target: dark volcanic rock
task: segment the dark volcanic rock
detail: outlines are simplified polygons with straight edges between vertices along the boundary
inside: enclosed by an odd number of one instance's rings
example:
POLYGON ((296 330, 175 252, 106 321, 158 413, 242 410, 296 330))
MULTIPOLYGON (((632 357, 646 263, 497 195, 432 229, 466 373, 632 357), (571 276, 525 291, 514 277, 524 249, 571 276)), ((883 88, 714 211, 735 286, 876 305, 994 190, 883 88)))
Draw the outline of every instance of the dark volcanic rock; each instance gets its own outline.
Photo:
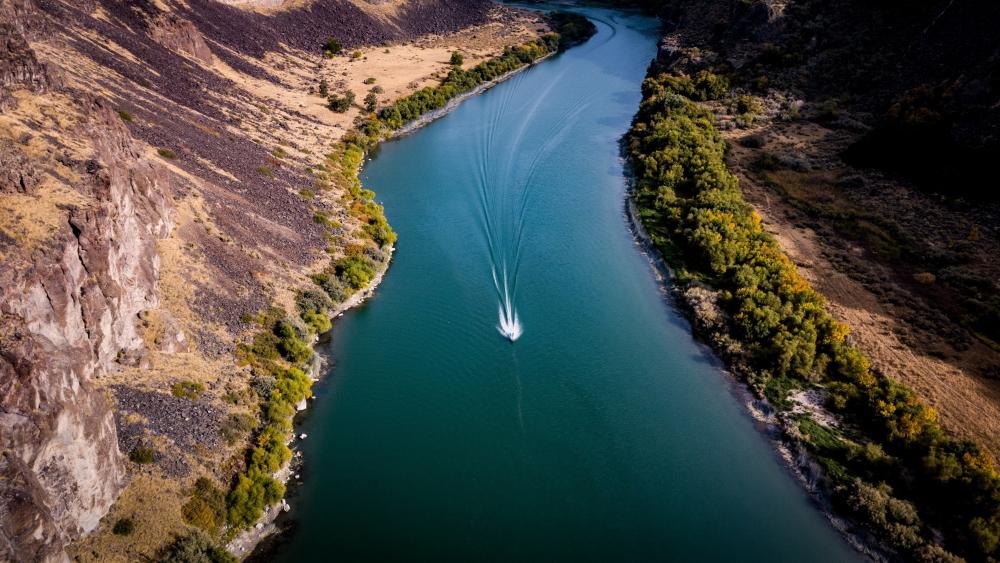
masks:
POLYGON ((156 19, 151 26, 150 33, 152 38, 165 47, 174 51, 187 54, 209 64, 213 61, 213 54, 202 36, 195 26, 190 22, 168 13, 156 19))
POLYGON ((36 168, 14 143, 0 139, 0 193, 4 192, 31 193, 39 180, 39 173, 36 168))
MULTIPOLYGON (((204 402, 153 392, 140 390, 117 384, 113 388, 118 409, 115 418, 119 430, 125 427, 138 426, 149 431, 154 435, 166 438, 178 446, 181 450, 191 452, 197 447, 212 449, 221 446, 220 423, 223 411, 204 402), (149 421, 144 424, 128 424, 125 420, 128 413, 136 413, 149 421)), ((134 428, 118 438, 122 452, 129 452, 140 444, 142 437, 134 428)))
POLYGON ((25 88, 37 92, 43 91, 50 86, 50 78, 46 67, 39 62, 21 32, 11 23, 0 21, 0 111, 9 101, 10 91, 16 88, 25 88))

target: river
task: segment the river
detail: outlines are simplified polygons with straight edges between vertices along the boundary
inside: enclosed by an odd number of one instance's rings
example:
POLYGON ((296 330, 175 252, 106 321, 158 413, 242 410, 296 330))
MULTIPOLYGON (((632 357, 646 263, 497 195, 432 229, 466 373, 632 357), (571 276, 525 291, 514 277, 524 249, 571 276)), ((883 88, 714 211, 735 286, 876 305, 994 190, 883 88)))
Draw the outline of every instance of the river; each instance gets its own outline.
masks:
POLYGON ((586 9, 600 30, 588 43, 546 61, 463 103, 452 113, 409 136, 385 144, 363 172, 365 186, 375 190, 400 238, 387 278, 370 302, 338 319, 326 352, 334 361, 303 424, 304 482, 291 493, 295 527, 273 555, 278 561, 812 561, 850 561, 858 558, 796 483, 746 412, 712 355, 694 341, 686 323, 670 305, 628 229, 623 210, 625 183, 618 143, 638 105, 644 72, 656 49, 657 26, 650 18, 599 9, 586 9), (505 292, 524 332, 513 344, 496 329, 505 292))

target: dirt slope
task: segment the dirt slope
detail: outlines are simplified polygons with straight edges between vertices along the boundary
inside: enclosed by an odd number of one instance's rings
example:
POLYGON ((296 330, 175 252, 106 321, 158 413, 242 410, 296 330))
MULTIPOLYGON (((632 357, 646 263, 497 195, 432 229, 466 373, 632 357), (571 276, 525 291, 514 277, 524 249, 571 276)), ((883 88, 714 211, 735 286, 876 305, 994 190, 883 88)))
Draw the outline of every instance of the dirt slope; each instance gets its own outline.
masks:
POLYGON ((488 1, 427 0, 378 3, 344 0, 295 1, 276 10, 230 6, 213 0, 0 0, 0 339, 0 560, 65 560, 67 543, 78 560, 115 561, 148 557, 186 527, 179 512, 193 480, 204 474, 224 486, 243 461, 248 432, 238 420, 255 412, 249 372, 233 363, 233 346, 249 330, 249 316, 272 304, 293 308, 295 287, 353 241, 360 222, 348 214, 336 189, 320 192, 314 175, 331 146, 364 110, 356 106, 342 114, 332 113, 317 92, 322 79, 335 94, 352 88, 360 98, 377 85, 380 105, 444 76, 452 50, 463 49, 468 64, 535 36, 544 26, 535 18, 495 7, 488 1), (119 518, 132 518, 137 531, 131 536, 115 536, 110 529, 119 518), (345 54, 329 58, 321 52, 327 37, 337 37, 345 54), (128 461, 129 454, 146 446, 156 451, 150 464, 128 461), (196 399, 172 395, 172 386, 202 384, 196 399), (332 237, 313 218, 318 211, 340 224, 332 237))

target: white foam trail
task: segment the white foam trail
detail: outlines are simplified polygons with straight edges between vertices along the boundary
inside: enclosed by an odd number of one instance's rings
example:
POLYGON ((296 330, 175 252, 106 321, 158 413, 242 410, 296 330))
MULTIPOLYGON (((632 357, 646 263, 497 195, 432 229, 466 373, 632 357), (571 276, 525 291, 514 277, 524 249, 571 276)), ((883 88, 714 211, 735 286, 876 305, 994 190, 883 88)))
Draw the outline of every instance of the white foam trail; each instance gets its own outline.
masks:
POLYGON ((495 285, 498 295, 502 294, 502 299, 498 306, 499 323, 497 326, 499 333, 512 342, 514 342, 523 334, 523 328, 520 322, 519 317, 510 297, 506 270, 505 268, 502 275, 503 281, 503 288, 501 289, 495 268, 492 272, 495 285))

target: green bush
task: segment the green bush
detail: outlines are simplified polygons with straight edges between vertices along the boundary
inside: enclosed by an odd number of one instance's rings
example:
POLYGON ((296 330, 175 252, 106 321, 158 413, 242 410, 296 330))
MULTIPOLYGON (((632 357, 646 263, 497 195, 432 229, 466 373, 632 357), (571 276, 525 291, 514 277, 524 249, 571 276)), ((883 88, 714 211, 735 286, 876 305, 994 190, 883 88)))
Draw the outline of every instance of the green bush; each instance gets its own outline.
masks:
POLYGON ((307 362, 311 358, 312 354, 307 342, 301 339, 291 322, 283 320, 276 324, 274 330, 275 335, 278 337, 277 348, 281 356, 286 360, 294 364, 307 362))
POLYGON ((177 158, 176 154, 173 150, 166 148, 158 148, 157 151, 158 155, 164 158, 169 160, 173 160, 177 158))
POLYGON ((584 42, 596 33, 596 26, 587 18, 577 13, 557 11, 548 14, 547 17, 552 28, 558 34, 558 45, 560 50, 564 50, 569 47, 584 42))
POLYGON ((134 120, 134 116, 130 113, 129 112, 124 110, 119 110, 118 113, 119 117, 124 121, 129 122, 133 122, 134 120))
POLYGON ((329 84, 325 78, 320 80, 318 87, 318 92, 321 97, 326 98, 329 96, 329 84))
MULTIPOLYGON (((256 522, 266 507, 280 500, 284 494, 284 486, 272 477, 292 456, 285 442, 291 430, 296 405, 311 396, 311 380, 300 367, 311 359, 312 352, 307 343, 311 333, 308 327, 298 328, 282 309, 270 309, 260 316, 264 328, 254 338, 254 345, 240 348, 241 359, 252 366, 255 374, 251 386, 262 399, 261 414, 263 425, 258 431, 247 454, 246 470, 238 474, 226 498, 226 512, 229 523, 236 529, 246 528, 256 522), (266 357, 253 352, 256 348, 267 352, 266 357), (268 342, 268 347, 258 346, 262 342, 268 342)), ((329 302, 320 292, 305 292, 297 299, 300 305, 315 310, 329 302)), ((241 430, 248 420, 239 420, 241 430)))
POLYGON ((335 268, 336 275, 352 288, 356 290, 363 288, 373 279, 375 272, 370 261, 360 256, 349 256, 336 261, 335 268))
POLYGON ((464 56, 460 52, 456 51, 452 53, 450 59, 450 65, 455 66, 461 67, 464 62, 464 56))
POLYGON ((323 47, 323 51, 330 57, 341 53, 343 49, 342 43, 337 39, 329 36, 323 47))
POLYGON ((201 383, 190 381, 183 381, 173 384, 171 387, 171 394, 176 397, 185 398, 192 400, 198 400, 205 391, 205 386, 201 383))
POLYGON ((132 462, 139 464, 149 464, 154 460, 156 452, 152 447, 137 447, 130 452, 129 457, 132 462))
POLYGON ((369 112, 375 112, 377 108, 378 104, 378 99, 377 95, 373 92, 369 92, 364 99, 365 109, 369 112))
POLYGON ((349 110, 355 99, 355 95, 353 91, 348 91, 342 96, 330 95, 328 99, 328 106, 330 110, 339 113, 343 113, 349 110))
POLYGON ((198 529, 176 539, 164 549, 158 558, 158 563, 238 563, 237 559, 224 548, 215 544, 208 535, 198 529))
POLYGON ((333 307, 333 303, 327 294, 316 290, 307 290, 300 293, 297 302, 297 306, 300 312, 300 316, 309 327, 314 334, 322 334, 330 330, 332 326, 328 311, 333 307))
POLYGON ((230 445, 234 444, 248 435, 255 427, 256 421, 254 417, 246 413, 232 413, 220 424, 220 433, 225 441, 230 445))
POLYGON ((194 526, 213 534, 217 532, 225 523, 227 513, 226 506, 226 495, 212 480, 206 477, 199 477, 195 483, 189 499, 182 507, 182 517, 187 524, 194 526))
POLYGON ((379 112, 379 125, 391 130, 398 129, 407 123, 432 110, 441 108, 457 95, 530 63, 545 55, 556 51, 559 47, 559 35, 549 34, 520 46, 506 48, 501 56, 485 61, 470 70, 453 67, 440 85, 426 87, 409 96, 400 99, 379 112))
POLYGON ((111 532, 116 535, 125 536, 131 535, 135 530, 135 522, 130 518, 120 518, 115 523, 111 532))

